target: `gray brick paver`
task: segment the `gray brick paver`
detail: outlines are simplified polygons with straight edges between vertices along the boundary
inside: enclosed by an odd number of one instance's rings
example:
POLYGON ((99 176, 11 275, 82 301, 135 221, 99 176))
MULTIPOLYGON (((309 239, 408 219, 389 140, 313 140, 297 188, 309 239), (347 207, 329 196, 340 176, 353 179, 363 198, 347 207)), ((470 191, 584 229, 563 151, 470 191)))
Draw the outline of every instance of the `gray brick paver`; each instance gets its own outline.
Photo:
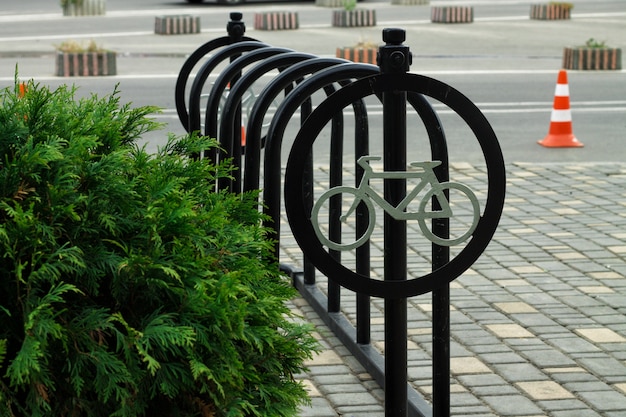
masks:
POLYGON ((574 412, 577 410, 584 410, 588 408, 588 405, 581 401, 576 399, 568 399, 564 400, 538 401, 537 403, 541 408, 546 410, 551 413, 554 413, 558 411, 567 411, 574 412))
POLYGON ((624 412, 625 409, 624 404, 624 397, 622 394, 612 390, 603 391, 579 392, 578 395, 583 398, 584 401, 600 412, 612 411, 619 412, 624 412))
POLYGON ((520 395, 488 396, 483 398, 486 403, 495 411, 497 415, 501 417, 518 416, 534 416, 542 414, 542 410, 532 402, 532 401, 520 394, 520 395))
MULTIPOLYGON (((618 336, 626 337, 626 257, 620 248, 626 247, 626 193, 615 193, 615 187, 625 188, 626 177, 607 177, 606 173, 616 169, 626 173, 626 164, 564 164, 557 167, 519 164, 509 166, 508 206, 498 231, 488 249, 467 274, 456 280, 451 291, 453 311, 451 315, 452 357, 475 357, 485 366, 480 373, 455 374, 453 380, 452 415, 474 417, 625 417, 626 391, 617 388, 626 384, 626 351, 623 344, 590 339, 594 337, 617 337, 612 334, 592 334, 578 329, 608 329, 618 336), (555 383, 575 397, 571 398, 534 398, 520 387, 528 388, 534 381, 555 383), (488 326, 514 324, 531 333, 530 337, 497 336, 488 326), (575 209, 579 214, 556 214, 554 208, 575 209), (533 310, 516 311, 522 304, 533 310), (606 202, 598 207, 599 198, 606 202)), ((333 417, 337 416, 382 417, 383 392, 372 379, 359 379, 357 367, 344 349, 340 354, 350 365, 313 366, 307 376, 314 385, 325 386, 324 397, 314 399, 321 408, 331 407, 336 414, 304 414, 300 417, 333 417), (349 384, 358 384, 361 388, 351 388, 349 384), (356 401, 358 394, 365 397, 356 401)), ((431 348, 429 295, 409 299, 410 340, 413 347, 409 354, 408 372, 413 385, 428 398, 431 394, 430 367, 431 348)), ((382 300, 372 299, 373 311, 382 318, 382 300)), ((382 322, 375 326, 373 337, 380 341, 383 336, 382 322)), ((330 334, 326 334, 326 345, 342 350, 330 334)), ((347 309, 354 315, 354 303, 344 296, 347 309)), ((414 265, 418 274, 424 259, 414 265)), ((477 181, 473 176, 467 176, 468 184, 477 181)))
POLYGON ((523 353, 526 358, 532 363, 541 369, 549 367, 563 367, 576 365, 576 362, 561 352, 555 349, 543 349, 539 350, 529 350, 523 353))
POLYGON ((607 415, 601 415, 594 411, 584 408, 580 409, 572 410, 566 410, 556 411, 551 414, 552 417, 610 417, 607 415))

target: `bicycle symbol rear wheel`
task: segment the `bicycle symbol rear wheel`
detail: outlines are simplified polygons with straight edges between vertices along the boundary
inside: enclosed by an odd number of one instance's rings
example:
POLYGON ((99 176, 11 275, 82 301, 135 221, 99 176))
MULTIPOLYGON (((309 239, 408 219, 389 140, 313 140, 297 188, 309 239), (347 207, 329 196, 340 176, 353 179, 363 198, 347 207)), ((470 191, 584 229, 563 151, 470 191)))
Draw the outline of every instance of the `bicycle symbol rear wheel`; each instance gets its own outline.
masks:
POLYGON ((313 206, 311 214, 311 221, 317 237, 321 243, 331 249, 341 251, 352 250, 364 244, 370 237, 376 224, 375 209, 371 201, 365 196, 361 196, 359 190, 353 187, 339 186, 329 190, 321 196, 313 206), (328 221, 322 222, 320 218, 320 211, 328 214, 328 221), (338 226, 334 234, 330 236, 332 222, 338 226), (325 231, 322 224, 327 226, 325 231), (359 225, 359 219, 363 224, 359 225), (331 211, 331 203, 333 206, 331 211))
POLYGON ((445 182, 436 187, 430 189, 421 200, 419 206, 419 215, 418 220, 419 226, 424 236, 434 243, 443 246, 451 246, 459 244, 468 239, 476 229, 480 216, 480 206, 477 197, 470 188, 463 184, 452 182, 445 182), (437 218, 450 218, 450 235, 445 237, 436 235, 427 221, 437 218), (428 208, 428 204, 432 202, 433 197, 441 203, 450 206, 450 211, 447 215, 439 214, 444 212, 428 208), (471 213, 464 212, 462 217, 460 210, 466 210, 471 204, 471 213), (446 194, 450 197, 446 200, 446 194))

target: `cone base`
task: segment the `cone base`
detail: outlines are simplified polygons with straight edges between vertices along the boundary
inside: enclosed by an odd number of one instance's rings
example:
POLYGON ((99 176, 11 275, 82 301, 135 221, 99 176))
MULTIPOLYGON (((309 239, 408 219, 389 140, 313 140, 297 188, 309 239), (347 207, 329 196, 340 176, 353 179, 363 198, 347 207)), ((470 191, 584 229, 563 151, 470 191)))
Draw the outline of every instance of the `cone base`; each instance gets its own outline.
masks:
POLYGON ((548 134, 544 139, 537 142, 539 144, 545 147, 582 147, 585 145, 579 141, 573 134, 557 135, 552 134, 548 134))

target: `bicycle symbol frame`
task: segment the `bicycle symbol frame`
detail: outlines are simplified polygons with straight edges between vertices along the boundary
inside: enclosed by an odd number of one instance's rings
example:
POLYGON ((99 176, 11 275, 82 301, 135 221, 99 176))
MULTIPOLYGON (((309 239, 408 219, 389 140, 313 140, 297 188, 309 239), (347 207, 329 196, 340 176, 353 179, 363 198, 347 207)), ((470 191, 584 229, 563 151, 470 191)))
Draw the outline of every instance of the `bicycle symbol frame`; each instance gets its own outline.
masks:
POLYGON ((494 131, 485 117, 475 104, 452 86, 426 76, 411 73, 401 74, 379 74, 359 79, 341 88, 317 106, 301 127, 291 148, 285 171, 284 198, 287 217, 295 239, 308 259, 317 269, 340 285, 353 291, 384 298, 410 297, 429 292, 461 276, 480 256, 488 245, 496 230, 504 207, 506 180, 505 166, 501 148, 494 131), (479 144, 484 156, 487 188, 479 219, 472 236, 447 263, 421 276, 405 280, 399 279, 380 280, 358 272, 342 264, 317 237, 311 215, 312 211, 305 199, 304 183, 306 163, 315 142, 334 115, 361 98, 394 91, 414 92, 432 98, 446 105, 464 121, 479 144))
POLYGON ((312 208, 311 219, 316 235, 320 242, 330 249, 342 251, 355 249, 367 242, 374 230, 376 223, 375 203, 396 220, 417 220, 423 235, 432 242, 444 246, 450 246, 460 244, 469 238, 476 228, 480 217, 480 205, 476 196, 470 188, 463 184, 455 182, 439 182, 432 168, 441 165, 441 161, 433 161, 411 162, 410 166, 419 169, 414 171, 375 172, 369 162, 381 160, 381 157, 365 155, 359 158, 356 163, 364 169, 364 174, 358 187, 340 186, 334 187, 326 191, 317 201, 312 208), (345 223, 350 215, 355 211, 362 201, 367 209, 368 224, 364 233, 350 242, 336 242, 327 237, 321 227, 319 219, 320 211, 330 199, 343 195, 349 195, 353 200, 346 212, 340 215, 340 220, 345 223), (429 219, 451 218, 454 214, 450 204, 448 194, 449 190, 456 190, 462 193, 471 204, 473 214, 471 223, 466 231, 459 236, 451 238, 441 237, 433 233, 427 223, 429 219), (370 179, 420 179, 419 183, 408 193, 396 207, 388 202, 375 190, 370 186, 370 179), (431 188, 419 199, 418 211, 407 211, 408 206, 429 184, 431 188), (436 209, 429 209, 429 204, 433 199, 437 202, 436 209))

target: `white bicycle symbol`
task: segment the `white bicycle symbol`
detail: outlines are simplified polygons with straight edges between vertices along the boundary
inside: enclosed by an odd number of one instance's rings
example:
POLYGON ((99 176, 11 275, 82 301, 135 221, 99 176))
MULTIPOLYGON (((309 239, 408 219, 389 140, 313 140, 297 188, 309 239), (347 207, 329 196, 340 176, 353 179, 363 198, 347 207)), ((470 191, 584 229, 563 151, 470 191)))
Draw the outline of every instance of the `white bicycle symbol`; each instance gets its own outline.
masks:
POLYGON ((364 170, 364 174, 358 187, 340 186, 334 187, 325 192, 313 206, 311 214, 311 221, 317 237, 321 243, 331 249, 342 251, 354 249, 364 244, 372 235, 376 222, 376 216, 373 202, 377 203, 386 212, 396 220, 417 220, 423 235, 433 243, 443 246, 452 246, 463 242, 469 238, 476 228, 480 215, 480 206, 477 198, 470 188, 463 184, 455 182, 439 182, 433 170, 442 163, 438 161, 411 162, 410 166, 421 170, 412 171, 374 172, 368 161, 382 160, 378 156, 364 156, 359 158, 357 162, 364 170), (321 229, 319 219, 320 210, 333 198, 341 198, 341 202, 349 202, 340 209, 347 207, 346 213, 328 214, 332 216, 338 216, 341 222, 347 223, 350 216, 354 214, 361 201, 367 208, 368 223, 365 232, 360 236, 355 236, 354 241, 346 242, 334 241, 327 237, 321 229), (472 205, 472 219, 468 229, 457 236, 447 238, 438 236, 432 232, 426 221, 432 219, 452 218, 454 214, 446 195, 451 190, 456 190, 472 205), (370 185, 370 179, 421 179, 398 205, 394 206, 388 202, 375 190, 370 185), (420 199, 417 211, 407 211, 408 206, 428 184, 431 187, 420 199), (438 204, 439 208, 433 210, 429 204, 434 199, 438 204))

